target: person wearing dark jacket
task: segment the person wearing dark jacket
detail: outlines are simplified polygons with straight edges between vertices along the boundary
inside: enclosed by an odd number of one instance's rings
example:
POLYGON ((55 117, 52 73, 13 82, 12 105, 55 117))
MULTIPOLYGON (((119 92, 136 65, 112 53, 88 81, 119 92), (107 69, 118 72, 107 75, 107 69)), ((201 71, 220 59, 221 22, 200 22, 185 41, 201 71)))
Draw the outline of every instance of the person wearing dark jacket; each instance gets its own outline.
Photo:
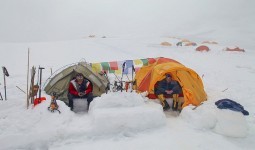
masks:
POLYGON ((72 111, 73 109, 73 99, 82 98, 86 98, 88 103, 88 108, 90 103, 93 100, 92 85, 90 81, 84 78, 84 76, 80 73, 79 72, 76 76, 76 78, 70 81, 69 86, 68 92, 69 106, 72 111))
POLYGON ((156 91, 155 93, 158 97, 161 102, 162 106, 163 106, 163 110, 167 110, 171 108, 167 102, 165 97, 169 97, 172 96, 173 98, 173 110, 177 110, 178 104, 178 100, 179 94, 183 93, 182 92, 182 89, 178 82, 172 79, 172 78, 171 74, 166 74, 166 77, 162 80, 158 82, 158 86, 156 91))

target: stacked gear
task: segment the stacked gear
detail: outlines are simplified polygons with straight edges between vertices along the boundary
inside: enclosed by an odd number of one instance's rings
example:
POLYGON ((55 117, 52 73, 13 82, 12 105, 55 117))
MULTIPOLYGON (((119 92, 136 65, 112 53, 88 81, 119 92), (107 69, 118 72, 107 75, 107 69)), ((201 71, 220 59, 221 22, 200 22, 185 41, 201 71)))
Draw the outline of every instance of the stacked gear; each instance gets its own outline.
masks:
POLYGON ((59 107, 56 100, 57 98, 57 96, 55 92, 53 92, 51 96, 51 103, 49 107, 48 106, 48 110, 52 112, 57 111, 60 113, 61 113, 60 110, 58 110, 59 107))

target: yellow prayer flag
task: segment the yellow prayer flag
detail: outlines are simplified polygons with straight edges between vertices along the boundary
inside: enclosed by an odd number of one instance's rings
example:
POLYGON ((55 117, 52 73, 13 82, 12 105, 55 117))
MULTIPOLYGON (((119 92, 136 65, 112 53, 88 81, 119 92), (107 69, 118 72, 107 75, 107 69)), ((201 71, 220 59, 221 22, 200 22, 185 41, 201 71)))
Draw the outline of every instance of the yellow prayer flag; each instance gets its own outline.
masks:
POLYGON ((120 68, 119 70, 115 70, 115 74, 119 75, 122 74, 122 70, 120 68))
POLYGON ((138 65, 143 64, 141 60, 142 59, 135 59, 137 60, 133 60, 135 65, 138 65))
POLYGON ((102 71, 102 68, 100 63, 92 63, 92 69, 94 72, 98 72, 97 73, 102 71))

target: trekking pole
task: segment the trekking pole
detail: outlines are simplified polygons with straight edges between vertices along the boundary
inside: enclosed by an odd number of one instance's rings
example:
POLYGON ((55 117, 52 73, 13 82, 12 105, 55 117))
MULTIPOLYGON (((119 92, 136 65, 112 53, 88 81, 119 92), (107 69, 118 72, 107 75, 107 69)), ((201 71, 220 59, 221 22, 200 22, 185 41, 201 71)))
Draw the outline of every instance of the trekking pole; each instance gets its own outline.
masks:
POLYGON ((3 99, 1 92, 0 93, 0 97, 1 99, 0 100, 4 100, 3 99))
POLYGON ((114 73, 113 73, 119 82, 120 82, 120 80, 116 74, 114 73))
POLYGON ((16 86, 17 88, 25 94, 26 94, 26 92, 20 88, 21 87, 16 86))
POLYGON ((124 62, 122 66, 122 75, 120 84, 121 88, 121 93, 123 89, 123 83, 122 82, 124 71, 125 66, 126 62, 124 62))
POLYGON ((52 68, 50 68, 51 74, 52 76, 53 73, 52 68))
POLYGON ((131 87, 131 93, 133 90, 133 76, 135 71, 134 66, 133 64, 132 67, 132 74, 131 87))
POLYGON ((28 62, 27 66, 28 64, 27 69, 27 94, 26 92, 27 98, 27 110, 29 107, 29 88, 28 90, 29 84, 28 86, 29 82, 29 71, 30 57, 30 51, 28 47, 28 62))
POLYGON ((31 70, 31 75, 30 88, 29 93, 30 103, 33 104, 34 102, 34 90, 35 86, 34 83, 34 79, 36 72, 36 68, 33 66, 31 70))
POLYGON ((131 80, 129 78, 127 74, 126 75, 127 79, 130 83, 131 80))
MULTIPOLYGON (((41 98, 41 86, 42 74, 42 70, 46 68, 40 67, 39 66, 40 74, 40 80, 39 87, 40 85, 39 90, 39 101, 41 98)), ((40 104, 40 101, 39 102, 40 104)))
POLYGON ((8 78, 9 74, 6 68, 6 67, 3 66, 2 68, 3 70, 4 80, 4 84, 5 96, 5 100, 7 100, 7 96, 6 87, 6 81, 5 76, 7 76, 8 78))
POLYGON ((108 91, 109 89, 110 91, 110 82, 107 74, 104 70, 104 76, 106 77, 108 84, 107 82, 106 93, 107 95, 108 91))

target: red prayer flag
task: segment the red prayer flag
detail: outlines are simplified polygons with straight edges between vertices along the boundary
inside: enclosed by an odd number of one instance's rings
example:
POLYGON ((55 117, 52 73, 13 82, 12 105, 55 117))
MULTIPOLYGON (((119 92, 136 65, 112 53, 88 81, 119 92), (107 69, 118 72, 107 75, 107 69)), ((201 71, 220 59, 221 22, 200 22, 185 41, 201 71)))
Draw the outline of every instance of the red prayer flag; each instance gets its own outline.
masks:
POLYGON ((152 64, 157 61, 156 60, 155 58, 148 58, 149 65, 150 64, 152 64))
POLYGON ((117 61, 113 61, 115 62, 109 62, 110 66, 110 70, 118 70, 118 65, 117 61))

